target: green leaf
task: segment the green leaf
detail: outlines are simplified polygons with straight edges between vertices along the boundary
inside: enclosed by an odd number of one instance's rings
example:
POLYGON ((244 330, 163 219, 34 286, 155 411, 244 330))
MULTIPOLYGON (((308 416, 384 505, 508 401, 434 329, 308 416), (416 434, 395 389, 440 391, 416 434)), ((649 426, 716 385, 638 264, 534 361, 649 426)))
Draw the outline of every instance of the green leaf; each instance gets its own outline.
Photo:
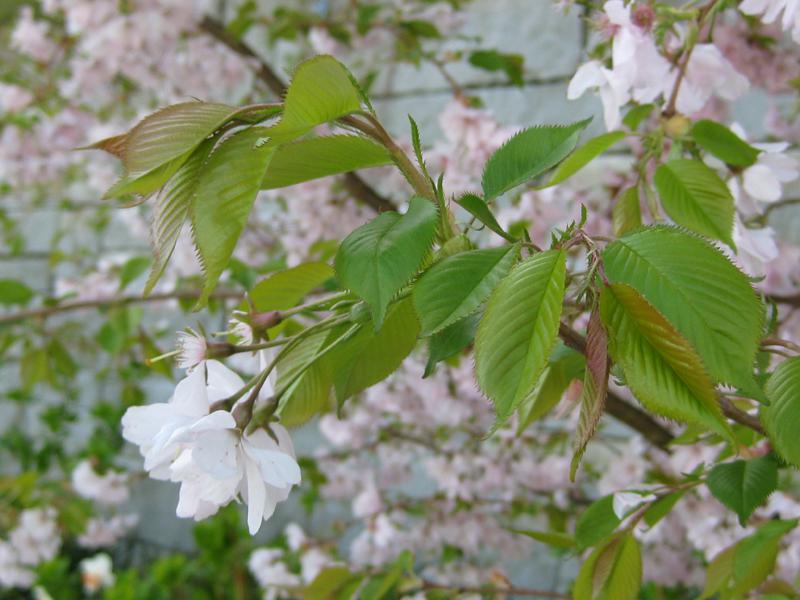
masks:
POLYGON ((651 504, 646 510, 643 519, 648 526, 652 527, 662 519, 672 510, 675 505, 685 494, 687 490, 681 490, 663 496, 651 504))
POLYGON ((214 145, 214 140, 207 140, 198 146, 159 193, 156 199, 150 231, 154 258, 153 265, 144 289, 144 295, 148 295, 161 277, 173 252, 183 226, 189 216, 191 204, 203 167, 214 145))
POLYGON ((228 263, 246 223, 274 149, 267 146, 257 146, 257 141, 263 136, 264 128, 250 128, 236 133, 222 141, 213 152, 204 166, 197 184, 196 191, 191 207, 192 227, 193 236, 205 277, 205 284, 197 306, 203 307, 228 263))
POLYGON ((782 362, 771 375, 767 383, 766 392, 771 404, 760 408, 760 418, 772 444, 778 454, 795 466, 800 467, 800 406, 800 357, 793 357, 782 362))
POLYGON ((381 381, 396 370, 413 349, 416 344, 419 327, 410 297, 395 303, 388 311, 383 326, 377 333, 369 321, 363 324, 357 333, 338 347, 330 356, 331 368, 334 378, 337 400, 341 403, 346 399, 381 381))
POLYGON ((560 162, 572 151, 577 143, 580 133, 589 123, 590 118, 567 126, 542 126, 525 129, 512 137, 489 158, 483 174, 482 183, 485 200, 489 202, 507 191, 540 175, 560 162))
POLYGON ((100 141, 88 147, 105 150, 121 159, 127 175, 107 193, 105 197, 114 197, 130 193, 148 194, 161 187, 204 140, 235 116, 240 109, 226 105, 194 101, 169 106, 146 117, 127 133, 100 141))
POLYGON ((596 430, 605 408, 605 404, 608 387, 609 367, 607 346, 608 340, 606 332, 603 326, 596 305, 591 313, 587 328, 586 345, 586 367, 581 399, 581 410, 574 445, 574 454, 571 462, 570 473, 570 478, 574 481, 581 458, 596 430))
POLYGON ((565 159, 555 171, 549 181, 544 187, 549 187, 562 182, 570 177, 579 171, 597 157, 620 141, 625 138, 627 134, 621 131, 612 131, 593 138, 589 140, 565 159))
POLYGON ((287 90, 282 118, 278 123, 268 129, 264 137, 270 137, 270 145, 275 145, 301 136, 310 131, 315 127, 360 110, 362 102, 361 92, 348 70, 332 56, 320 55, 305 61, 298 66, 287 90))
POLYGON ((285 390, 281 395, 278 411, 282 424, 288 427, 299 426, 317 414, 329 408, 333 381, 333 377, 328 367, 329 363, 318 358, 330 337, 330 332, 322 331, 305 339, 286 354, 277 366, 277 390, 285 390))
POLYGON ((542 375, 538 384, 520 405, 519 410, 520 417, 518 429, 518 434, 522 432, 532 423, 545 415, 556 406, 573 380, 583 379, 586 361, 584 355, 558 342, 542 375))
POLYGON ((123 290, 143 273, 146 271, 150 263, 149 257, 145 256, 139 256, 128 259, 122 266, 120 272, 119 292, 123 290))
POLYGON ((383 576, 374 578, 362 590, 360 596, 360 600, 381 600, 387 596, 399 583, 404 573, 411 573, 413 568, 413 556, 409 550, 403 550, 391 565, 387 572, 383 576))
POLYGON ((430 376, 434 371, 436 364, 458 354, 473 343, 481 315, 476 313, 454 323, 430 337, 429 346, 429 355, 423 378, 430 376))
POLYGON ((746 521, 756 508, 762 505, 776 488, 778 481, 778 470, 776 461, 772 456, 767 455, 747 461, 742 460, 716 465, 708 474, 706 478, 706 484, 715 498, 738 515, 743 527, 746 521))
POLYGON ((709 153, 729 165, 737 167, 747 167, 753 165, 756 161, 760 151, 746 142, 724 125, 708 119, 702 119, 694 123, 691 129, 691 135, 697 144, 709 153))
POLYGON ((743 539, 737 544, 733 561, 733 585, 732 594, 736 597, 740 597, 759 586, 773 572, 781 540, 784 536, 798 525, 798 519, 792 520, 772 520, 763 525, 753 534, 743 539))
POLYGON ((0 304, 7 305, 25 305, 34 297, 34 293, 32 289, 23 282, 11 279, 0 279, 0 304))
POLYGON ((491 72, 503 71, 511 82, 520 86, 523 84, 524 58, 521 54, 506 53, 502 53, 496 50, 477 50, 470 53, 468 60, 472 66, 491 72))
POLYGON ((587 507, 579 517, 576 523, 575 536, 577 547, 582 550, 592 546, 611 535, 621 522, 613 510, 613 495, 608 495, 600 498, 587 507))
POLYGON ((504 231, 497 221, 487 204, 483 199, 474 194, 469 193, 465 193, 455 202, 458 204, 472 215, 492 231, 507 240, 513 243, 517 240, 508 233, 504 231))
POLYGON ((331 566, 323 569, 303 591, 303 598, 306 600, 330 600, 336 597, 335 593, 345 586, 349 582, 357 577, 345 567, 335 566, 331 566))
POLYGON ((655 104, 642 104, 644 105, 634 106, 628 111, 623 119, 623 124, 633 131, 636 131, 641 123, 648 118, 655 108, 655 104))
POLYGON ((732 577, 734 557, 736 549, 736 545, 732 545, 718 553, 711 561, 706 570, 706 578, 702 594, 698 600, 706 600, 721 590, 723 586, 727 586, 732 577))
POLYGON ((641 209, 638 189, 634 186, 624 191, 619 197, 612 211, 612 219, 614 234, 619 237, 624 235, 631 231, 636 229, 642 225, 641 209))
POLYGON ((335 260, 336 273, 343 286, 350 289, 364 300, 370 308, 376 329, 382 326, 387 307, 394 297, 416 274, 433 243, 437 224, 437 211, 435 205, 422 197, 413 197, 407 212, 402 215, 393 211, 381 214, 377 218, 353 231, 341 244, 335 260))
POLYGON ((558 548, 569 549, 575 547, 575 541, 573 537, 561 532, 555 532, 517 529, 510 529, 512 532, 529 537, 545 544, 558 548))
POLYGON ((715 247, 699 238, 672 227, 659 226, 640 229, 607 246, 603 254, 606 275, 612 283, 625 283, 637 289, 674 327, 696 350, 714 380, 735 385, 753 397, 763 396, 753 379, 753 366, 761 337, 764 317, 763 307, 748 279, 715 247))
POLYGON ((314 179, 347 172, 390 164, 391 159, 386 149, 368 139, 351 135, 336 135, 307 139, 282 145, 276 149, 261 185, 261 189, 272 189, 286 187, 314 179))
POLYGON ((673 419, 702 425, 731 440, 732 434, 717 402, 716 391, 698 355, 691 346, 660 313, 633 288, 624 284, 612 284, 602 290, 600 300, 601 315, 609 335, 609 353, 624 371, 627 384, 637 397, 649 410, 673 419))
POLYGON ((255 285, 248 295, 257 311, 285 310, 294 307, 309 293, 334 276, 334 271, 328 264, 317 262, 310 262, 301 264, 285 270, 274 273, 255 285))
POLYGON ((594 550, 582 566, 575 581, 573 592, 573 600, 636 600, 641 585, 642 565, 639 544, 632 534, 627 533, 616 537, 594 550))
POLYGON ((668 215, 677 223, 699 233, 722 241, 732 248, 736 248, 732 236, 734 221, 734 200, 727 186, 713 170, 699 160, 677 159, 660 165, 655 171, 654 182, 664 208, 668 215))
POLYGON ((439 262, 425 272, 414 285, 413 292, 414 303, 420 318, 423 336, 434 334, 476 311, 508 273, 519 256, 520 245, 515 244, 496 248, 476 250, 458 253, 439 262))
POLYGON ((475 348, 475 369, 478 382, 482 390, 494 403, 496 415, 495 428, 503 423, 533 389, 546 365, 557 336, 565 288, 566 254, 558 249, 538 253, 518 264, 492 293, 477 332, 475 348))

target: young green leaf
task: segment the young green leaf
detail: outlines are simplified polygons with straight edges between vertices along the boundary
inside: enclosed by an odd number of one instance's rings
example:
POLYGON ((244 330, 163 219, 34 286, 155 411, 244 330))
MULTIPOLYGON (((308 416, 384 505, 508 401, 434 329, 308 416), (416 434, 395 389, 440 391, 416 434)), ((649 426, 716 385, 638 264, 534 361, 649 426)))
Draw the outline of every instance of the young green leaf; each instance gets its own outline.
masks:
POLYGON ((569 549, 575 547, 575 541, 573 537, 565 533, 557 532, 530 530, 516 529, 509 529, 514 533, 526 536, 548 545, 558 548, 569 549))
POLYGON ((587 328, 586 345, 586 365, 584 381, 581 399, 581 410, 574 445, 574 454, 571 462, 570 473, 570 478, 574 481, 580 461, 590 440, 594 434, 604 411, 608 386, 609 368, 608 353, 607 349, 608 339, 596 306, 591 313, 587 328))
POLYGON ((429 338, 429 355, 423 378, 430 376, 438 363, 458 354, 473 343, 480 318, 480 314, 476 313, 462 319, 443 329, 429 338))
POLYGON ((492 231, 507 240, 513 243, 517 240, 508 233, 504 231, 497 221, 490 209, 484 200, 476 195, 469 193, 464 193, 456 202, 492 231))
POLYGON ((381 381, 396 370, 416 345, 419 327, 414 309, 410 297, 396 303, 389 309, 382 327, 377 333, 369 321, 363 324, 357 333, 334 350, 329 356, 331 371, 334 375, 334 381, 337 398, 340 404, 346 399, 381 381))
POLYGON ((674 327, 696 350, 714 380, 735 385, 756 399, 763 396, 752 377, 753 366, 762 333, 764 310, 748 279, 715 247, 701 239, 673 227, 658 226, 640 229, 607 246, 603 255, 606 274, 611 283, 625 283, 637 289, 674 327))
POLYGON ((633 288, 624 284, 613 284, 602 289, 600 303, 601 316, 609 334, 609 353, 624 370, 626 382, 639 400, 649 409, 666 417, 704 426, 730 439, 732 434, 717 402, 715 389, 697 353, 664 317, 633 288))
POLYGON ((387 307, 394 297, 417 273, 434 240, 437 222, 437 211, 435 205, 422 197, 413 197, 406 213, 387 212, 355 230, 342 242, 335 260, 336 273, 343 286, 350 289, 364 300, 370 308, 376 330, 382 326, 387 307))
POLYGON ((697 144, 712 155, 729 165, 739 167, 747 167, 753 165, 756 161, 760 151, 749 144, 724 125, 708 119, 702 119, 694 123, 691 129, 691 135, 697 144))
POLYGON ((317 358, 328 342, 332 342, 331 332, 322 331, 305 339, 288 353, 277 366, 278 375, 276 389, 281 391, 285 389, 281 396, 278 410, 282 424, 288 427, 298 426, 329 407, 333 382, 333 378, 327 362, 317 358))
POLYGON ((615 235, 620 237, 637 228, 642 225, 641 209, 638 188, 634 186, 629 188, 619 195, 617 201, 612 210, 612 221, 615 235))
POLYGON ((146 117, 127 133, 98 142, 88 147, 105 150, 121 159, 126 176, 105 195, 109 198, 131 193, 148 194, 162 186, 205 139, 236 115, 239 109, 226 105, 194 101, 169 106, 146 117))
POLYGON ((486 164, 482 180, 482 184, 485 200, 489 202, 507 191, 540 175, 560 162, 572 151, 577 143, 580 133, 589 123, 590 118, 567 126, 544 126, 528 128, 514 135, 490 157, 486 164))
POLYGON ((317 126, 361 110, 362 100, 361 92, 348 70, 332 56, 320 55, 307 60, 299 65, 287 90, 282 118, 278 123, 268 129, 264 137, 270 137, 270 144, 278 144, 300 137, 317 126))
POLYGON ((576 150, 563 161, 555 171, 550 179, 544 187, 549 187, 562 182, 569 178, 579 171, 597 157, 620 141, 626 137, 626 133, 621 131, 612 131, 588 140, 585 144, 576 150))
POLYGON ((546 365, 557 336, 564 294, 566 269, 566 254, 558 249, 536 254, 518 264, 498 286, 491 296, 477 333, 475 348, 475 367, 477 380, 482 390, 494 403, 496 414, 496 427, 503 423, 533 389, 546 365))
POLYGON ((205 283, 198 307, 204 305, 222 273, 226 267, 246 223, 274 149, 268 146, 258 146, 257 142, 263 135, 263 128, 250 128, 236 133, 221 142, 211 155, 202 170, 191 207, 192 227, 193 236, 205 277, 205 283))
POLYGON ((728 187, 713 170, 699 160, 678 159, 662 164, 656 169, 654 180, 662 205, 669 216, 677 223, 706 236, 722 241, 732 248, 736 248, 732 236, 734 221, 734 200, 728 187))
POLYGON ((503 71, 511 82, 520 86, 523 84, 523 71, 524 57, 519 54, 502 53, 495 50, 477 50, 470 53, 468 60, 472 66, 492 72, 503 71))
POLYGON ((753 534, 743 539, 737 544, 733 560, 731 596, 735 598, 741 598, 764 582, 774 569, 781 540, 786 534, 798 525, 798 519, 791 520, 772 520, 763 525, 753 534))
POLYGON ((749 460, 737 460, 732 462, 716 465, 708 474, 706 478, 706 484, 715 498, 738 515, 740 523, 744 526, 746 521, 756 508, 764 503, 772 492, 776 489, 778 481, 778 474, 777 463, 772 456, 768 455, 749 460))
POLYGON ((642 570, 641 552, 637 541, 630 532, 615 537, 605 544, 595 549, 580 569, 573 588, 573 599, 578 600, 636 600, 641 586, 642 570))
POLYGON ((283 310, 294 307, 309 293, 334 276, 334 271, 328 264, 317 262, 310 262, 301 264, 285 270, 274 273, 255 285, 248 295, 256 310, 260 311, 283 310))
POLYGON ((365 138, 351 135, 335 135, 307 139, 279 146, 276 150, 261 185, 261 189, 276 189, 332 175, 390 164, 392 160, 385 148, 365 138))
POLYGON ((576 523, 575 536, 577 547, 581 550, 591 547, 612 534, 619 525, 621 521, 614 511, 613 506, 613 495, 609 494, 600 498, 587 507, 579 517, 576 523))
POLYGON ((584 355, 558 342, 537 385, 519 406, 519 422, 518 433, 523 432, 531 423, 544 416, 558 404, 572 380, 583 380, 586 362, 584 355))
POLYGON ((151 242, 154 258, 152 267, 144 289, 144 294, 149 295, 163 273, 173 252, 183 226, 189 216, 191 204, 202 169, 214 144, 214 140, 206 140, 192 152, 191 156, 181 166, 172 178, 162 189, 156 199, 150 231, 151 242))
POLYGON ((508 273, 519 256, 519 245, 515 244, 496 248, 475 250, 459 253, 444 259, 426 271, 414 285, 413 294, 414 303, 420 318, 423 336, 436 333, 477 310, 500 282, 508 273))
POLYGON ((32 289, 22 281, 11 279, 0 279, 0 304, 5 305, 25 305, 34 297, 34 293, 32 289))
POLYGON ((771 405, 761 407, 760 418, 772 444, 778 454, 795 466, 800 467, 800 414, 800 357, 794 357, 784 361, 777 367, 768 380, 766 392, 771 405))

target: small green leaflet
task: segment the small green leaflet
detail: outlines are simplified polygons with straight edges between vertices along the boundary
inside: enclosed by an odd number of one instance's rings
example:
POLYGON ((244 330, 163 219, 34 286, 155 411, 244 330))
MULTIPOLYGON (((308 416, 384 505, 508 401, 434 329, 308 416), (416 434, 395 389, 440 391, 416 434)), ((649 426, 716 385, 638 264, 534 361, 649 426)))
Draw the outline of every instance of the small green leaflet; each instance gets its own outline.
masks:
POLYGON ((771 405, 762 407, 760 417, 771 442, 778 454, 795 466, 800 467, 800 399, 800 357, 793 357, 782 362, 771 375, 767 383, 766 393, 771 405))
POLYGON ((507 240, 513 243, 517 240, 504 230, 499 224, 493 214, 484 200, 476 195, 469 193, 465 193, 455 202, 458 204, 472 215, 492 231, 507 240))
POLYGON ((346 399, 381 381, 396 370, 416 345, 419 327, 413 306, 410 298, 406 298, 395 303, 388 311, 383 326, 377 333, 369 320, 361 326, 357 333, 339 346, 328 355, 331 371, 334 375, 334 381, 337 398, 340 404, 346 399))
POLYGON ((503 423, 533 389, 546 365, 557 336, 564 294, 566 269, 566 254, 559 250, 550 250, 535 254, 518 264, 498 286, 491 296, 477 333, 475 348, 475 369, 478 382, 482 390, 494 403, 496 415, 495 428, 503 423))
POLYGON ((638 188, 634 186, 629 188, 619 195, 617 201, 612 210, 612 220, 615 236, 620 237, 637 228, 642 225, 641 209, 638 188))
POLYGON ((88 147, 105 150, 121 159, 126 176, 106 193, 107 198, 133 193, 148 194, 156 190, 168 180, 199 145, 210 135, 235 116, 240 109, 220 104, 193 101, 169 106, 146 117, 127 133, 100 141, 88 147))
POLYGON ((420 318, 423 336, 436 333, 477 310, 500 282, 508 273, 519 256, 519 244, 496 248, 467 251, 445 258, 426 271, 415 284, 413 290, 414 303, 420 318))
POLYGON ((621 131, 612 131, 588 140, 585 144, 576 150, 563 161, 555 171, 550 179, 544 187, 549 187, 560 183, 571 177, 597 157, 620 141, 625 138, 627 134, 621 131))
POLYGON ((715 382, 729 383, 738 387, 746 394, 757 399, 764 396, 752 377, 753 366, 761 337, 764 318, 764 309, 749 280, 717 248, 700 238, 674 227, 656 226, 639 229, 608 245, 603 254, 606 275, 611 283, 625 283, 637 289, 696 350, 715 382))
POLYGON ((624 371, 627 384, 637 397, 648 409, 672 419, 702 425, 731 440, 732 434, 717 402, 716 391, 699 357, 689 344, 658 311, 633 288, 624 284, 611 284, 602 290, 600 298, 600 312, 609 335, 609 353, 624 371))
POLYGON ((472 66, 492 72, 499 71, 503 71, 511 82, 520 86, 523 84, 524 58, 521 54, 502 53, 495 50, 477 50, 470 53, 468 61, 472 66))
POLYGON ((677 223, 706 236, 722 241, 732 248, 736 248, 732 236, 734 221, 734 200, 727 186, 714 171, 700 161, 687 159, 676 159, 660 165, 655 172, 654 182, 663 206, 668 215, 677 223))
POLYGON ((518 434, 522 432, 533 422, 545 415, 556 406, 573 380, 583 379, 586 361, 584 355, 566 346, 558 341, 537 385, 519 406, 519 419, 518 434))
POLYGON ((34 296, 33 290, 22 281, 11 279, 0 279, 0 304, 5 305, 26 305, 34 296))
POLYGON ((429 355, 423 378, 430 376, 434 371, 436 364, 454 356, 461 352, 473 343, 481 315, 477 313, 462 319, 443 329, 429 338, 429 355))
POLYGON ((760 151, 749 144, 724 125, 708 119, 702 119, 692 124, 691 135, 697 144, 712 155, 729 165, 737 167, 747 167, 753 165, 756 161, 760 151))
POLYGON ((707 486, 716 499, 730 509, 737 513, 742 527, 755 509, 764 503, 772 492, 776 489, 778 482, 778 470, 776 461, 770 454, 749 460, 738 460, 717 465, 709 472, 706 478, 707 486))
POLYGON ((263 137, 269 137, 271 144, 281 143, 300 137, 317 126, 360 110, 362 105, 361 92, 347 69, 333 57, 328 55, 320 55, 307 60, 299 65, 287 90, 282 119, 268 130, 263 137))
POLYGON ((582 566, 577 576, 573 589, 573 600, 634 600, 638 597, 642 575, 642 562, 639 544, 631 533, 623 533, 595 549, 582 566))
POLYGON ((376 330, 382 326, 387 307, 399 291, 416 275, 434 240, 438 216, 436 206, 422 197, 413 197, 406 213, 387 212, 355 230, 342 242, 335 260, 336 273, 342 285, 361 297, 369 305, 376 330))
POLYGON ((226 266, 245 226, 265 172, 275 148, 267 146, 257 147, 257 142, 263 135, 263 128, 250 128, 235 133, 221 142, 208 159, 200 175, 191 207, 192 227, 193 236, 205 277, 205 284, 197 306, 203 307, 226 266))
POLYGON ((334 276, 334 271, 328 264, 317 262, 302 263, 302 264, 272 274, 255 285, 248 295, 257 311, 283 310, 294 307, 303 298, 312 291, 334 276))
POLYGON ((176 173, 159 192, 154 206, 150 234, 154 258, 152 267, 144 289, 145 296, 150 293, 162 275, 172 254, 184 224, 189 216, 191 204, 202 169, 214 145, 214 140, 206 140, 192 152, 191 156, 181 166, 176 173))
POLYGON ((548 545, 558 548, 569 549, 575 547, 575 541, 573 537, 565 533, 544 531, 516 529, 509 529, 514 533, 526 536, 548 545))
POLYGON ((577 547, 581 550, 591 547, 608 537, 614 532, 621 522, 613 510, 613 495, 609 494, 598 499, 585 509, 576 522, 575 536, 577 547))
POLYGON ((559 163, 575 148, 581 131, 588 125, 591 119, 587 119, 567 126, 542 126, 525 129, 514 135, 490 157, 486 164, 482 180, 483 193, 487 203, 509 190, 538 176, 559 163))
POLYGON ((276 150, 261 185, 261 189, 276 189, 332 175, 390 164, 392 160, 385 148, 365 138, 351 135, 336 135, 306 139, 279 146, 276 150))

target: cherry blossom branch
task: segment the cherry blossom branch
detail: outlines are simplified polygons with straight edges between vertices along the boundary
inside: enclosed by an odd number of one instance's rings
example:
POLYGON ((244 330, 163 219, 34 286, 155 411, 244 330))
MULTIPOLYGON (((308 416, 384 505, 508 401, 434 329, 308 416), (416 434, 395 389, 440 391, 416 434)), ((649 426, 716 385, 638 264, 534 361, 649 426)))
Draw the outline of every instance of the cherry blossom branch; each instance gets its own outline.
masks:
MULTIPOLYGON (((499 595, 501 594, 545 598, 570 599, 570 595, 558 592, 524 587, 508 586, 453 586, 444 584, 440 584, 426 579, 422 579, 419 591, 429 591, 438 590, 451 592, 459 594, 482 594, 499 595)), ((406 593, 414 595, 413 590, 406 593)))
MULTIPOLYGON (((199 29, 211 36, 234 52, 248 59, 257 65, 256 75, 261 79, 274 94, 282 98, 286 91, 286 86, 273 68, 248 45, 229 33, 223 23, 217 19, 207 16, 199 23, 199 29)), ((380 194, 371 187, 357 173, 351 172, 344 175, 344 185, 348 192, 378 212, 388 211, 397 209, 393 202, 380 194)))
MULTIPOLYGON (((0 316, 0 325, 33 319, 45 319, 62 313, 90 309, 115 306, 125 306, 133 304, 141 304, 162 302, 172 300, 195 300, 201 296, 200 291, 177 291, 146 296, 134 295, 102 298, 90 300, 67 302, 51 306, 25 310, 0 316)), ((244 295, 242 291, 230 290, 219 290, 210 295, 210 299, 222 300, 240 298, 244 295)))

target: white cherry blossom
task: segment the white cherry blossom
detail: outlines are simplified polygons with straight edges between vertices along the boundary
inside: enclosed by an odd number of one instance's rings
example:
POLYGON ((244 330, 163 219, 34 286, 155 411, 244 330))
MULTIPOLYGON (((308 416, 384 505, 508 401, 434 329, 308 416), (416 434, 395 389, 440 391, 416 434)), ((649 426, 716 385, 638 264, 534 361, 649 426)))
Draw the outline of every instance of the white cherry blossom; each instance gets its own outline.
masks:
POLYGON ((115 578, 113 572, 112 560, 108 554, 101 553, 92 557, 85 559, 80 562, 81 577, 84 590, 89 594, 93 594, 106 587, 113 585, 115 578))
POLYGON ((95 471, 90 461, 84 460, 76 465, 71 474, 72 485, 76 492, 83 497, 104 505, 120 505, 129 499, 128 475, 111 470, 101 475, 95 471))
POLYGON ((744 0, 739 6, 739 10, 748 15, 760 16, 761 20, 766 24, 770 24, 777 21, 782 12, 782 15, 780 20, 782 28, 786 31, 791 31, 791 35, 795 42, 800 43, 800 1, 796 0, 744 0))

